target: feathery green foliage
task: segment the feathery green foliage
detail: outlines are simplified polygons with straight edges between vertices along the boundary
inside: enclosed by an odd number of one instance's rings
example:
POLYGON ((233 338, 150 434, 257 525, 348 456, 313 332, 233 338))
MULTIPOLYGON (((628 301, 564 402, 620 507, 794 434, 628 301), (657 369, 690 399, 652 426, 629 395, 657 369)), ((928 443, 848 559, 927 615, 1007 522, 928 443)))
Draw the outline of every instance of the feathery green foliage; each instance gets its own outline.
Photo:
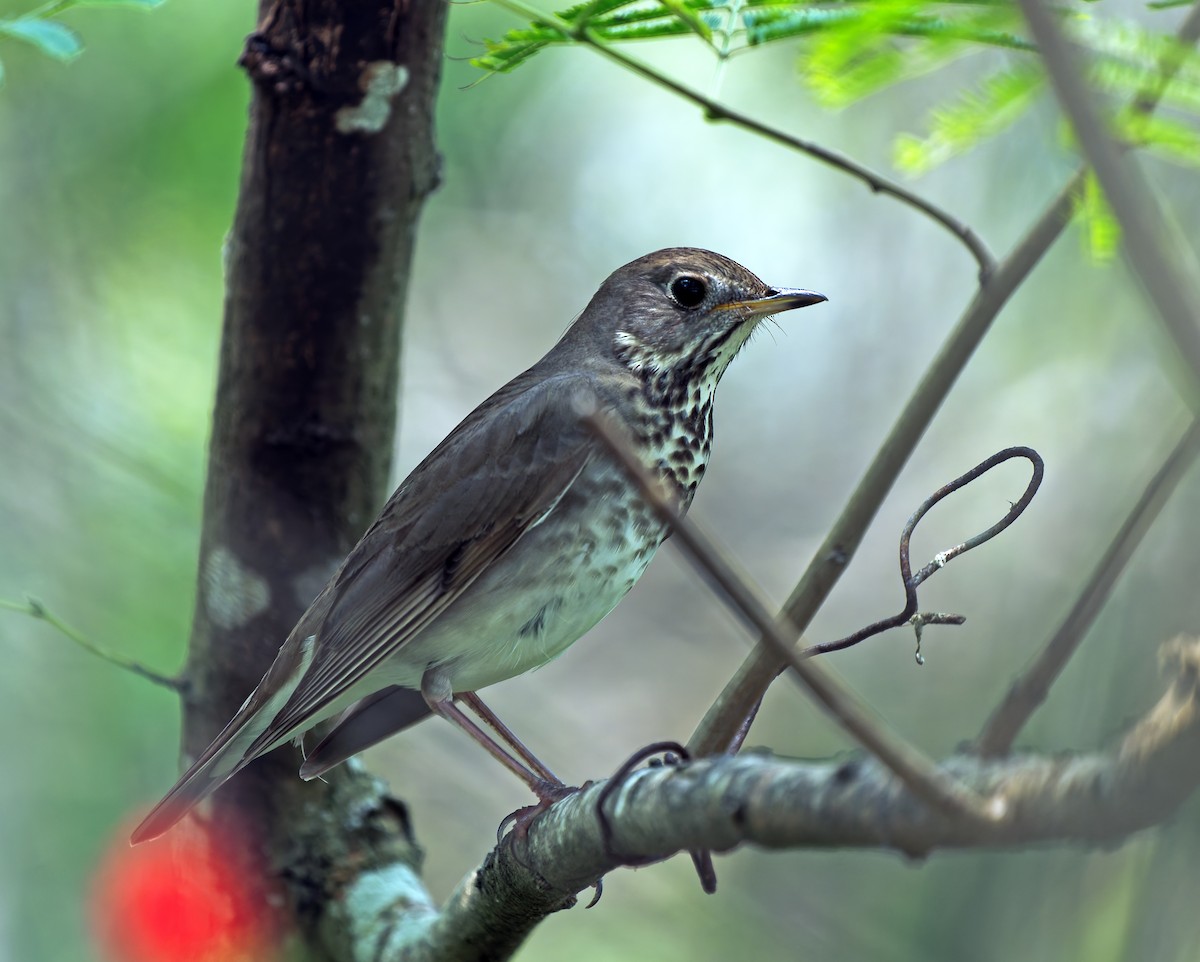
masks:
POLYGON ((548 45, 574 43, 573 31, 587 31, 602 41, 639 40, 698 34, 709 42, 713 32, 721 26, 722 15, 709 12, 717 5, 709 0, 675 0, 648 4, 626 0, 595 0, 565 9, 554 16, 566 30, 548 22, 535 20, 527 27, 510 30, 500 41, 486 41, 486 53, 472 60, 474 65, 490 73, 508 72, 548 45))
POLYGON ((973 147, 980 142, 1003 131, 1019 118, 1044 87, 1044 75, 1036 61, 1024 60, 989 75, 979 87, 965 91, 948 103, 933 110, 930 116, 928 136, 920 138, 907 134, 898 135, 894 144, 894 163, 897 168, 913 174, 923 173, 948 159, 973 147))
MULTIPOLYGON (((1035 48, 1024 35, 1020 9, 1010 0, 814 0, 597 0, 576 5, 487 42, 486 52, 472 62, 487 73, 508 72, 547 46, 569 44, 585 39, 602 44, 693 35, 705 42, 721 60, 767 43, 797 41, 799 76, 820 104, 838 109, 906 80, 935 71, 966 56, 984 54, 993 62, 991 72, 969 89, 955 93, 928 113, 923 134, 899 133, 892 155, 898 169, 917 176, 1003 132, 1027 112, 1045 90, 1044 73, 1035 48)), ((1116 104, 1135 105, 1149 97, 1160 100, 1168 112, 1147 117, 1135 109, 1123 109, 1113 123, 1126 141, 1171 162, 1200 167, 1200 53, 1147 26, 1099 15, 1100 3, 1058 7, 1065 29, 1089 54, 1089 80, 1116 104), (1166 64, 1174 71, 1170 85, 1160 82, 1166 64)), ((1118 229, 1093 180, 1077 205, 1091 251, 1099 258, 1112 256, 1118 229)), ((1178 6, 1177 0, 1150 2, 1151 10, 1178 6)), ((525 4, 509 3, 511 9, 528 10, 525 4)))

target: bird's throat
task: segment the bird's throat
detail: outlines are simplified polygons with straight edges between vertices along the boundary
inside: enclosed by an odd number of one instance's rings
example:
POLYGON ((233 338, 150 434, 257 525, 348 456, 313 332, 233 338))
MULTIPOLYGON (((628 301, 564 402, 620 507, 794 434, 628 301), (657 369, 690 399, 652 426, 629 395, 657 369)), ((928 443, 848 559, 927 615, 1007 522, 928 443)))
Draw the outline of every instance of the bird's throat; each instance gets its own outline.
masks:
POLYGON ((616 340, 617 355, 637 378, 638 388, 630 391, 629 401, 637 408, 626 421, 634 428, 635 439, 646 467, 669 483, 686 511, 706 468, 712 445, 712 404, 717 384, 731 361, 748 337, 753 324, 742 324, 713 333, 686 351, 670 352, 651 346, 624 332, 619 333, 616 340))

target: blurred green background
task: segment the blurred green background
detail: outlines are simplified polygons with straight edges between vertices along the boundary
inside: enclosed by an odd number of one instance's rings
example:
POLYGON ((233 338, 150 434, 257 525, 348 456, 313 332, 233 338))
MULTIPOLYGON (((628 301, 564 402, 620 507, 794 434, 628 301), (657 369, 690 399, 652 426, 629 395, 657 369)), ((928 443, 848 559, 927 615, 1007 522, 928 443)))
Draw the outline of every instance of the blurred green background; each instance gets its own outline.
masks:
MULTIPOLYGON (((422 222, 406 332, 397 479, 481 399, 547 349, 612 268, 662 245, 708 246, 740 260, 773 284, 820 289, 830 304, 783 318, 745 351, 723 383, 713 464, 692 514, 731 547, 776 600, 784 598, 974 286, 974 264, 945 232, 833 171, 728 127, 705 125, 697 111, 583 50, 546 52, 514 74, 482 82, 465 59, 514 22, 481 4, 453 7, 438 121, 446 178, 422 222)), ((67 67, 10 42, 0 46, 8 77, 0 108, 0 598, 31 594, 94 639, 167 672, 180 666, 190 622, 201 491, 222 304, 222 245, 235 200, 248 89, 234 62, 253 23, 250 4, 213 0, 155 11, 83 9, 68 15, 89 49, 67 67)), ((922 607, 966 613, 964 629, 930 629, 923 669, 913 663, 911 635, 894 632, 829 660, 900 730, 935 755, 974 735, 1011 678, 1047 637, 1130 504, 1184 425, 1184 412, 1162 373, 1155 324, 1122 265, 1090 265, 1076 230, 1062 240, 1003 314, 891 496, 849 573, 812 628, 812 640, 835 638, 900 606, 894 547, 901 523, 927 493, 1001 446, 1030 443, 1047 459, 1047 481, 1029 513, 999 540, 951 567, 926 588, 922 607)), ((1200 829, 1195 801, 1169 824, 1108 852, 1058 847, 1022 853, 939 853, 918 865, 886 852, 741 852, 718 860, 720 893, 703 897, 686 859, 609 877, 598 909, 561 913, 536 930, 522 959, 1191 960, 1200 957, 1200 914, 1194 909, 1200 829)), ((85 654, 41 623, 0 611, 0 960, 96 959, 85 924, 88 883, 100 855, 175 777, 178 712, 172 696, 85 654)), ((569 781, 604 776, 643 743, 686 736, 747 649, 746 636, 668 547, 624 605, 567 655, 543 670, 492 689, 488 701, 569 781)), ((1196 571, 1200 486, 1191 476, 1170 504, 1023 743, 1050 751, 1104 745, 1158 696, 1154 651, 1164 639, 1200 627, 1196 571)), ((892 137, 979 69, 971 59, 834 115, 817 109, 795 81, 796 49, 781 44, 717 69, 696 43, 643 45, 637 52, 752 115, 887 169, 892 137)), ((523 789, 448 726, 431 722, 385 744, 367 759, 410 803, 438 898, 488 850, 499 817, 526 801, 523 789)), ((1002 139, 925 177, 915 186, 971 223, 1001 252, 1018 238, 1072 170, 1048 102, 1002 139)), ((750 739, 787 754, 821 758, 847 749, 845 738, 787 682, 780 683, 750 739)), ((1011 466, 938 511, 916 538, 920 559, 998 518, 1023 486, 1025 471, 1011 466)), ((1150 167, 1183 224, 1200 222, 1195 183, 1176 170, 1150 167)))

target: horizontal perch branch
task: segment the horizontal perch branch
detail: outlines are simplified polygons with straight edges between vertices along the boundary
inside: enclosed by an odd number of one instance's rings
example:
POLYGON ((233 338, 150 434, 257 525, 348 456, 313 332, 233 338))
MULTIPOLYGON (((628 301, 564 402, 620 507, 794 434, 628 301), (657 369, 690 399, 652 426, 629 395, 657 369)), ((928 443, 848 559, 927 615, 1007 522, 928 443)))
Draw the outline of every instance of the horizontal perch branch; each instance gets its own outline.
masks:
POLYGON ((950 818, 931 808, 877 761, 863 757, 809 763, 757 753, 704 758, 691 763, 642 769, 629 775, 604 804, 612 838, 607 840, 596 809, 606 783, 595 783, 555 805, 530 825, 527 834, 512 833, 464 880, 439 913, 410 879, 407 886, 369 872, 350 881, 337 903, 361 938, 357 957, 386 962, 444 959, 474 960, 506 958, 546 914, 575 905, 575 895, 621 864, 610 852, 637 864, 700 848, 727 851, 746 843, 774 849, 852 847, 888 849, 919 858, 939 849, 1012 848, 1061 841, 1111 845, 1168 817, 1200 784, 1200 769, 1192 763, 1200 753, 1200 640, 1180 638, 1164 646, 1162 654, 1170 684, 1159 702, 1108 751, 1080 754, 1014 755, 995 760, 956 754, 940 763, 945 775, 985 796, 1004 799, 1008 817, 996 822, 950 818), (370 897, 387 891, 387 900, 370 897))

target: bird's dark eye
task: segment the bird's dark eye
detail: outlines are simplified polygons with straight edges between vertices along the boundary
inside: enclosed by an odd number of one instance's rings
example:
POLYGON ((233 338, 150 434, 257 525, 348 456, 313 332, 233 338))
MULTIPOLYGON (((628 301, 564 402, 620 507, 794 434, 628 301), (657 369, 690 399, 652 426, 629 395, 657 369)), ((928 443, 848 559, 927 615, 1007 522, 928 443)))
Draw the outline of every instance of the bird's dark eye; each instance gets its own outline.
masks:
POLYGON ((670 286, 670 293, 677 303, 686 308, 694 308, 704 301, 707 293, 707 286, 702 279, 692 276, 681 276, 673 281, 670 286))

